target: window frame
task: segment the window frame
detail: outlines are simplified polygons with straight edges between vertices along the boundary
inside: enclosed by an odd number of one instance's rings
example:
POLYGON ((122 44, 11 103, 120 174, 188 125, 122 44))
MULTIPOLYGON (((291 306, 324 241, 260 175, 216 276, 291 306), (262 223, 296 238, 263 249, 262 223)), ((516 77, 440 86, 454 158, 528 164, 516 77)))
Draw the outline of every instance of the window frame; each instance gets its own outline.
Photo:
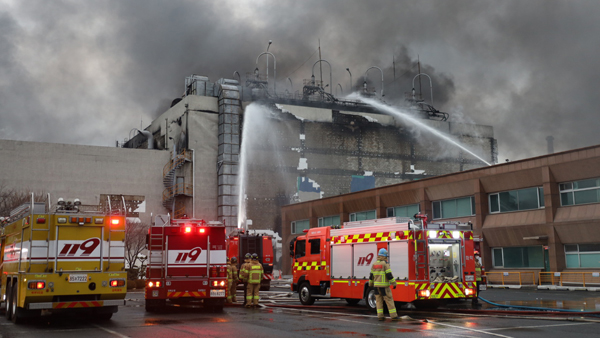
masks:
POLYGON ((600 197, 597 192, 597 202, 577 203, 575 199, 575 192, 587 191, 596 190, 600 190, 600 185, 598 181, 600 178, 596 177, 597 178, 591 178, 573 181, 558 183, 559 187, 559 193, 560 205, 561 207, 566 206, 586 205, 589 204, 600 203, 600 197), (584 181, 588 181, 589 180, 596 180, 596 186, 592 187, 584 188, 574 188, 576 183, 584 181), (563 204, 563 194, 570 194, 571 198, 572 204, 563 204), (564 189, 566 185, 570 185, 570 188, 564 189))
POLYGON ((464 196, 462 197, 448 199, 432 201, 431 203, 432 207, 432 219, 436 220, 448 218, 470 217, 475 215, 476 214, 475 197, 473 196, 464 196), (464 199, 466 199, 468 198, 470 199, 469 203, 471 211, 472 212, 468 215, 459 215, 451 217, 444 217, 443 206, 442 202, 451 201, 456 201, 464 199), (439 208, 440 216, 442 217, 436 217, 435 212, 436 207, 435 206, 436 203, 439 203, 439 208))
MULTIPOLYGON (((389 217, 397 217, 396 214, 396 208, 408 207, 417 206, 417 212, 418 214, 421 210, 420 207, 420 203, 416 203, 414 204, 402 205, 390 207, 386 208, 386 216, 389 217)), ((411 217, 412 219, 412 215, 407 217, 411 217)))
MULTIPOLYGON (((326 216, 318 218, 318 223, 317 227, 322 227, 327 226, 323 224, 325 224, 325 219, 331 219, 337 217, 338 223, 334 225, 340 225, 342 224, 340 215, 332 215, 330 216, 326 216)), ((335 224, 330 224, 332 225, 326 225, 329 226, 333 225, 335 224)))
POLYGON ((542 245, 532 245, 528 246, 524 246, 504 247, 491 247, 492 259, 492 268, 498 268, 505 269, 503 268, 512 269, 541 269, 545 268, 544 265, 544 260, 543 256, 544 254, 544 250, 542 245), (504 250, 506 248, 516 249, 517 248, 529 248, 532 247, 539 248, 542 252, 542 266, 530 266, 524 267, 526 266, 516 267, 506 267, 506 262, 504 250), (497 265, 495 264, 496 258, 496 251, 500 249, 502 262, 502 266, 497 265))
POLYGON ((349 218, 350 222, 356 222, 357 220, 357 214, 367 213, 372 212, 376 215, 374 216, 376 217, 372 218, 361 220, 360 221, 368 220, 377 219, 377 213, 376 209, 370 209, 372 210, 368 210, 357 212, 351 213, 349 214, 349 218))
MULTIPOLYGON (((567 269, 591 269, 600 267, 600 263, 598 267, 582 267, 581 264, 581 255, 594 254, 599 255, 600 251, 586 251, 582 252, 579 248, 580 244, 564 244, 563 249, 564 249, 565 259, 565 265, 567 269), (576 267, 569 266, 567 265, 568 261, 567 255, 573 255, 576 254, 578 259, 578 266, 576 267), (569 245, 573 245, 577 246, 577 251, 567 251, 566 247, 569 245)), ((600 245, 600 243, 592 243, 590 244, 600 245)), ((588 245, 588 243, 586 243, 582 245, 588 245)))
POLYGON ((301 219, 303 220, 297 220, 293 221, 289 224, 291 225, 290 231, 291 229, 291 234, 302 234, 303 232, 304 231, 298 232, 296 232, 297 221, 298 222, 304 222, 304 221, 308 222, 308 227, 305 229, 310 229, 310 220, 308 219, 301 219))
POLYGON ((546 204, 542 205, 543 198, 543 193, 540 195, 541 192, 543 192, 543 186, 536 186, 536 187, 532 187, 510 190, 496 192, 492 193, 488 193, 488 210, 489 214, 496 214, 505 213, 526 211, 544 209, 546 204), (536 188, 537 208, 524 209, 520 209, 507 211, 501 211, 501 199, 500 194, 510 192, 517 192, 517 199, 516 204, 518 209, 519 205, 519 197, 518 192, 521 190, 532 189, 536 188), (492 197, 496 197, 496 205, 497 211, 492 211, 492 207, 493 205, 492 201, 492 197))

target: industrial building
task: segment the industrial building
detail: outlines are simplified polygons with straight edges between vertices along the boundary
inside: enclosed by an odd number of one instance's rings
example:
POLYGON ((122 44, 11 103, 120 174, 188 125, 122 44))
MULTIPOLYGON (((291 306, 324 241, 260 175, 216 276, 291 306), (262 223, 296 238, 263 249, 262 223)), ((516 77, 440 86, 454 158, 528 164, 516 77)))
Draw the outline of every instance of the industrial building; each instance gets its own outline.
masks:
MULTIPOLYGON (((428 215, 431 222, 472 222, 475 236, 487 271, 579 271, 600 268, 600 146, 592 146, 543 156, 478 168, 331 197, 289 205, 282 207, 282 220, 284 257, 288 256, 289 250, 286 244, 305 229, 320 226, 341 224, 345 222, 397 216, 410 217, 419 212, 428 215)), ((290 273, 290 262, 283 259, 283 273, 290 273)))
MULTIPOLYGON (((170 108, 143 130, 131 130, 136 134, 115 148, 4 140, 0 140, 0 186, 9 189, 50 192, 54 198, 80 198, 84 204, 104 203, 111 195, 124 195, 131 211, 143 221, 150 223, 153 215, 169 213, 175 217, 191 217, 223 221, 231 231, 239 225, 255 229, 272 229, 282 234, 281 206, 478 168, 486 164, 471 155, 424 132, 415 132, 410 125, 358 101, 336 98, 314 79, 305 82, 304 90, 293 93, 277 93, 262 74, 250 74, 244 83, 239 80, 221 79, 214 82, 203 76, 193 75, 185 79, 183 96, 174 100, 170 108), (248 177, 240 195, 238 176, 248 177), (246 163, 241 167, 241 152, 246 152, 246 163), (238 215, 239 205, 245 205, 244 215, 238 215)), ((404 108, 432 128, 451 137, 491 163, 497 162, 497 150, 492 127, 454 122, 444 113, 427 104, 413 93, 404 108)), ((367 89, 363 94, 374 96, 367 89)))

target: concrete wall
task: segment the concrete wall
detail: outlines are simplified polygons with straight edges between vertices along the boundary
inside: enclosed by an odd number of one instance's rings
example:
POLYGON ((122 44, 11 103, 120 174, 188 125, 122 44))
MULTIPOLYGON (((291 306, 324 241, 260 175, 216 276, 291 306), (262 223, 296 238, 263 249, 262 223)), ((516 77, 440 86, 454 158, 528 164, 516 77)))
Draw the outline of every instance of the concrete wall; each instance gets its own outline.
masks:
POLYGON ((0 140, 0 179, 0 186, 10 189, 50 193, 53 205, 60 196, 66 199, 79 198, 83 204, 99 204, 100 194, 144 195, 146 202, 145 213, 140 213, 140 219, 145 222, 150 222, 150 213, 165 213, 161 204, 162 188, 161 184, 163 167, 169 157, 169 152, 156 150, 115 148, 32 142, 0 140))

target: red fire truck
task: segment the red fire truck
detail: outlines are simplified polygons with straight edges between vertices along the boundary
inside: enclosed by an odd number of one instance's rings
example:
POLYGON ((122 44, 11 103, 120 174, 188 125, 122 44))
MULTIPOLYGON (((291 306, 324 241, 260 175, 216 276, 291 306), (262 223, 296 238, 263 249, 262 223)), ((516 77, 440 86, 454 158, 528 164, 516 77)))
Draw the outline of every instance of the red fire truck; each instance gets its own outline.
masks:
POLYGON ((206 222, 200 219, 170 219, 169 216, 160 215, 155 218, 155 224, 149 228, 147 240, 147 248, 149 252, 149 260, 146 273, 147 281, 145 291, 145 307, 147 311, 156 311, 164 308, 167 304, 188 305, 203 303, 205 307, 218 311, 222 311, 226 295, 227 281, 225 226, 219 222, 206 222))
POLYGON ((270 283, 273 278, 273 265, 274 261, 272 236, 260 234, 260 231, 255 231, 251 230, 244 232, 245 231, 233 232, 227 239, 227 257, 237 257, 239 264, 243 263, 244 258, 247 253, 257 253, 259 257, 259 261, 263 264, 264 274, 260 289, 262 291, 266 291, 270 290, 270 283))
POLYGON ((407 303, 411 302, 418 307, 435 307, 450 299, 471 298, 476 296, 475 268, 472 224, 444 223, 427 223, 426 216, 416 215, 421 221, 413 221, 407 218, 390 218, 346 223, 342 226, 313 228, 305 230, 306 234, 295 238, 290 244, 290 249, 293 260, 293 276, 292 291, 298 291, 301 304, 312 305, 316 298, 344 298, 352 306, 364 298, 368 308, 375 309, 375 290, 367 285, 372 263, 376 262, 378 250, 385 247, 389 253, 388 263, 397 282, 397 288, 391 290, 395 301, 407 303))

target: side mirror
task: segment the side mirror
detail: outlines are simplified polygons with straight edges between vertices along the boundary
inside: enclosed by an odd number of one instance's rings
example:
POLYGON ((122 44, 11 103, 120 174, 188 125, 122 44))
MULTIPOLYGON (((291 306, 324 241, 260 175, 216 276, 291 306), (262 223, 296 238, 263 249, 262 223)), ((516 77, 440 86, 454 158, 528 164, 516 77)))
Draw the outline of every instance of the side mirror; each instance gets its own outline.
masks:
POLYGON ((296 240, 295 238, 290 241, 290 257, 294 258, 295 255, 294 250, 295 249, 294 246, 296 240))

